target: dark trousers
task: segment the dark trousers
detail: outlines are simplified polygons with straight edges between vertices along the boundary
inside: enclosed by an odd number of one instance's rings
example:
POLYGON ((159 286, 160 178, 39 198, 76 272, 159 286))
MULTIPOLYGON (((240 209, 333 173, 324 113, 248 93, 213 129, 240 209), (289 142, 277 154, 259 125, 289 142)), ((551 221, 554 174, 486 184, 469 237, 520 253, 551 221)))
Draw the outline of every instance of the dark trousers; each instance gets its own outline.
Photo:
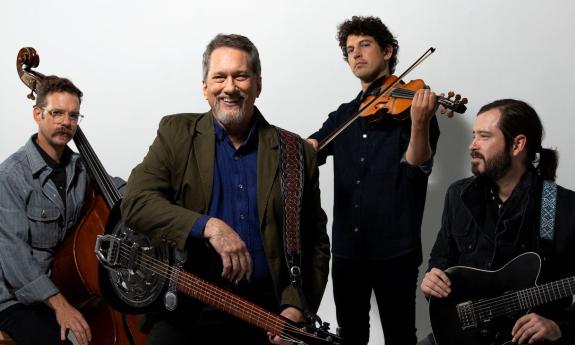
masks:
POLYGON ((372 291, 374 291, 378 306, 386 345, 414 345, 417 341, 415 323, 415 296, 418 276, 419 256, 411 254, 387 260, 351 260, 334 257, 332 264, 333 289, 336 308, 336 317, 344 339, 347 344, 364 345, 369 342, 369 320, 370 302, 372 291))
POLYGON ((56 320, 54 311, 44 304, 37 304, 26 306, 19 303, 0 312, 0 329, 5 332, 19 345, 36 345, 40 344, 47 345, 73 345, 69 340, 63 341, 60 340, 60 327, 56 320))
MULTIPOLYGON (((174 311, 148 315, 147 323, 150 329, 146 345, 216 345, 233 344, 270 345, 266 332, 249 324, 210 307, 204 306, 200 303, 184 296, 179 296, 178 308, 174 311)), ((278 312, 280 308, 270 279, 263 282, 259 282, 237 289, 233 292, 238 294, 269 311, 278 312)))

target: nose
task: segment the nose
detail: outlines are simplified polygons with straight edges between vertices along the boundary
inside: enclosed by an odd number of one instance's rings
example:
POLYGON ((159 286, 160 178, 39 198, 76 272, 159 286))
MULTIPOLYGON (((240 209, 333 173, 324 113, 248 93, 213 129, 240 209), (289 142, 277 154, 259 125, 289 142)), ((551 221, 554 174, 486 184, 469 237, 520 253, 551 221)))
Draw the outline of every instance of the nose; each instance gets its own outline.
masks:
POLYGON ((61 124, 66 126, 70 126, 72 122, 71 120, 70 113, 66 112, 62 117, 61 124))
POLYGON ((228 76, 225 81, 224 83, 223 92, 228 93, 232 93, 235 91, 236 87, 234 80, 232 76, 228 76))
POLYGON ((469 151, 472 151, 478 149, 476 138, 472 138, 472 140, 468 148, 469 148, 469 151))

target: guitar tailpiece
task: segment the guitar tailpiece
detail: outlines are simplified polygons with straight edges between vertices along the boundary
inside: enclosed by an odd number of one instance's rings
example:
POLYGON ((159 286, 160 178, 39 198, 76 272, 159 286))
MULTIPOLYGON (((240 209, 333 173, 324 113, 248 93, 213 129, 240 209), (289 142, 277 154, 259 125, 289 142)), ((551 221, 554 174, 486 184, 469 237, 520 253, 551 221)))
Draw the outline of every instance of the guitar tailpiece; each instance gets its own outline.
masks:
POLYGON ((168 289, 164 297, 164 304, 165 308, 169 311, 174 311, 177 307, 178 300, 177 295, 177 283, 180 270, 181 270, 186 259, 186 254, 177 250, 174 250, 174 265, 171 270, 169 281, 168 289))

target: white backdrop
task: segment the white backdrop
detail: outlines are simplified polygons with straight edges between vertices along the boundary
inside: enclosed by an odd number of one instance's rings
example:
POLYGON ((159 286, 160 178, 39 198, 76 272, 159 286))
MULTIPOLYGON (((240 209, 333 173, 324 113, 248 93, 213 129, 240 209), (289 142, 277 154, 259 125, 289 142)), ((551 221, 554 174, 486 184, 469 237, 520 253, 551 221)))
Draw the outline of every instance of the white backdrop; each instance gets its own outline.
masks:
MULTIPOLYGON (((71 78, 85 93, 82 111, 86 116, 82 128, 110 174, 127 178, 133 166, 140 162, 152 141, 161 116, 174 112, 205 111, 208 107, 201 94, 201 55, 207 42, 218 33, 241 33, 251 38, 259 49, 262 61, 263 91, 256 103, 270 122, 306 136, 319 128, 330 110, 356 96, 360 85, 343 61, 335 37, 337 24, 353 15, 379 15, 398 38, 400 44, 398 73, 432 45, 438 51, 406 79, 422 78, 438 92, 455 90, 470 99, 467 114, 453 119, 440 118, 441 134, 435 167, 430 179, 423 229, 425 261, 439 227, 444 193, 450 182, 469 175, 467 148, 473 119, 479 106, 498 98, 518 98, 530 102, 542 117, 547 135, 543 145, 560 149, 559 183, 575 189, 573 154, 575 147, 570 141, 573 108, 571 80, 575 80, 575 72, 572 66, 575 42, 571 36, 575 31, 575 3, 568 0, 535 0, 345 1, 190 1, 76 1, 32 0, 27 2, 4 0, 0 8, 0 161, 19 148, 36 129, 32 116, 32 102, 26 99, 27 89, 18 79, 14 65, 18 50, 25 46, 35 47, 41 58, 39 71, 71 78)), ((332 166, 329 162, 321 168, 322 206, 331 218, 332 200, 332 166)), ((419 295, 417 328, 420 337, 430 331, 425 301, 419 295)), ((330 284, 320 310, 321 317, 335 325, 335 316, 330 284)), ((372 344, 384 343, 376 311, 372 315, 372 344)))

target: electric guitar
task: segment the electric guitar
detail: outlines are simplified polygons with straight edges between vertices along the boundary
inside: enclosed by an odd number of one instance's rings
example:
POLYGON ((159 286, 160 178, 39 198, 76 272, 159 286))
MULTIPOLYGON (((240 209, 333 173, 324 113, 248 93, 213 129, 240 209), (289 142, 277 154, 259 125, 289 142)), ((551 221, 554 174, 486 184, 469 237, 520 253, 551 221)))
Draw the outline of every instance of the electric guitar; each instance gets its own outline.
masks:
POLYGON ((537 286, 536 282, 540 272, 541 260, 537 253, 529 252, 518 256, 496 271, 489 271, 460 266, 451 267, 445 271, 451 282, 451 291, 447 298, 431 298, 429 302, 429 309, 433 334, 437 345, 500 345, 511 344, 511 331, 516 320, 531 308, 575 295, 575 276, 537 286))
MULTIPOLYGON (((316 321, 312 324, 299 324, 264 309, 184 269, 183 265, 186 255, 165 244, 151 246, 147 237, 132 230, 120 222, 112 223, 104 235, 98 235, 95 251, 101 264, 100 275, 101 287, 105 298, 115 309, 132 313, 142 313, 163 307, 173 311, 177 305, 177 292, 188 295, 214 308, 229 314, 265 331, 278 335, 283 339, 302 345, 343 345, 343 340, 338 336, 328 332, 329 324, 316 321)), ((117 209, 115 216, 119 214, 117 209)))

